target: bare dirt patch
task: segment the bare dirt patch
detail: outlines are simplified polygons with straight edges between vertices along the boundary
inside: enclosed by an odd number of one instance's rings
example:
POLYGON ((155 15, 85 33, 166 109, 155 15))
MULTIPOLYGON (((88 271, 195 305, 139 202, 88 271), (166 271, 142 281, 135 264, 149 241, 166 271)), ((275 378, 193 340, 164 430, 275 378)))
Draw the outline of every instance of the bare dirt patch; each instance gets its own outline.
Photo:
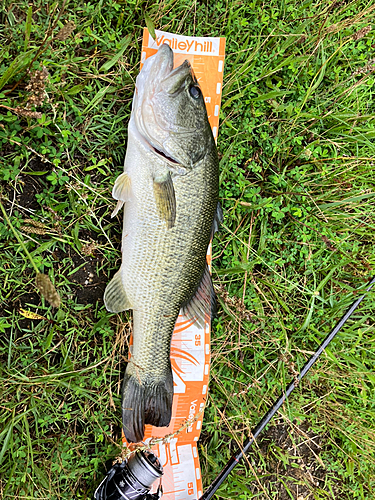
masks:
MULTIPOLYGON (((253 450, 249 457, 250 462, 255 465, 255 472, 262 476, 261 483, 264 489, 262 494, 259 484, 255 482, 250 488, 253 493, 260 493, 262 499, 271 498, 275 500, 313 500, 317 491, 323 489, 327 478, 327 471, 320 455, 324 444, 324 437, 310 429, 307 421, 299 425, 294 424, 290 425, 280 424, 269 427, 266 433, 258 442, 258 448, 264 460, 259 459, 253 450), (264 462, 267 470, 264 470, 264 462), (266 491, 269 497, 265 495, 266 491)), ((330 485, 337 485, 332 489, 335 496, 339 493, 340 482, 330 476, 330 485)))

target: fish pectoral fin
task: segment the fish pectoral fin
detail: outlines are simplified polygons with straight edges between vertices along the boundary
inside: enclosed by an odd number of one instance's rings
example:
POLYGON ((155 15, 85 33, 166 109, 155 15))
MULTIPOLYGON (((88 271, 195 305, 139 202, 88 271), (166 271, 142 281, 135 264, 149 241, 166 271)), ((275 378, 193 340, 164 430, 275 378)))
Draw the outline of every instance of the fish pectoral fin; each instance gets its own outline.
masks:
POLYGON ((161 178, 159 177, 154 179, 153 186, 156 205, 160 218, 165 221, 168 229, 170 229, 174 226, 176 217, 176 201, 174 187, 172 179, 170 172, 167 172, 167 174, 161 178))
POLYGON ((130 199, 131 191, 131 182, 130 178, 127 173, 128 172, 124 172, 119 176, 118 176, 116 180, 112 191, 112 195, 114 199, 118 200, 115 210, 112 212, 111 217, 113 218, 127 201, 130 199))
POLYGON ((111 218, 115 217, 121 208, 123 207, 124 203, 123 201, 119 200, 117 203, 115 208, 111 214, 111 218))
POLYGON ((132 305, 127 297, 122 281, 121 274, 121 268, 114 276, 107 286, 103 297, 105 305, 108 311, 116 313, 126 310, 131 309, 132 305))
POLYGON ((216 232, 219 230, 220 225, 223 221, 223 213, 220 202, 218 202, 212 226, 211 236, 211 240, 216 232))
POLYGON ((202 279, 195 293, 189 302, 181 308, 182 313, 187 319, 194 320, 201 326, 203 327, 207 316, 210 320, 214 317, 216 310, 216 296, 214 291, 210 272, 207 263, 202 279))

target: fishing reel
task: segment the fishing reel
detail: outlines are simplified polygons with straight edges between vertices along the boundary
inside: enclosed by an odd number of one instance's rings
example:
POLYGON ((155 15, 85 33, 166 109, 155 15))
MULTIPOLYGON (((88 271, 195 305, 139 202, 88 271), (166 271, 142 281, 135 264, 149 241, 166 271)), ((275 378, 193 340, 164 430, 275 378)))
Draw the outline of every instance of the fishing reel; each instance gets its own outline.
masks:
POLYGON ((150 495, 150 490, 153 483, 163 475, 163 468, 158 459, 151 451, 138 451, 127 460, 120 463, 115 463, 109 471, 94 493, 95 500, 159 500, 162 495, 162 487, 159 485, 157 492, 150 495))

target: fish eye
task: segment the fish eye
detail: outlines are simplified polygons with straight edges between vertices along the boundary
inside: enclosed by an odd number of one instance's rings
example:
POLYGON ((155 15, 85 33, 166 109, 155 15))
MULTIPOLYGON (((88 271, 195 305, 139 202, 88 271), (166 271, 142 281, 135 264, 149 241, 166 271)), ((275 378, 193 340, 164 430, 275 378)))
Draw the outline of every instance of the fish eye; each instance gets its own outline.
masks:
POLYGON ((189 88, 189 92, 190 96, 194 98, 194 99, 198 99, 202 94, 200 89, 199 86, 195 85, 191 85, 189 88))

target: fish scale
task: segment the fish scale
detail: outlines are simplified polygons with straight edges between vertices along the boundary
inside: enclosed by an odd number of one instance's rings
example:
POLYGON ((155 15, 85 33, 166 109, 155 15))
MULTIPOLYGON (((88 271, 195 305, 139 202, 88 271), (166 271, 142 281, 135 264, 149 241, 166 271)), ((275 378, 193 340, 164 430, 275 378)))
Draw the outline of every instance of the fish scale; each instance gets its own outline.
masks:
MULTIPOLYGON (((207 175, 207 167, 211 168, 210 163, 203 162, 200 175, 195 171, 193 183, 189 175, 178 178, 175 182, 177 217, 175 226, 169 231, 159 227, 155 222, 158 216, 151 200, 147 208, 139 211, 138 216, 137 233, 134 237, 138 246, 129 249, 124 244, 123 253, 130 253, 129 270, 123 272, 122 277, 130 300, 133 304, 134 330, 143 332, 142 338, 134 334, 133 354, 133 363, 140 366, 147 373, 152 369, 156 377, 169 362, 169 347, 174 325, 181 306, 185 302, 191 297, 192 291, 200 280, 204 269, 203 265, 207 246, 209 242, 213 217, 217 202, 209 204, 206 190, 201 190, 201 204, 205 206, 205 210, 197 211, 195 215, 191 213, 191 197, 200 192, 197 188, 207 175), (155 348, 158 354, 158 364, 155 363, 155 348), (143 280, 147 282, 147 287, 141 285, 143 280), (189 218, 189 225, 185 222, 189 218)), ((142 370, 137 373, 142 380, 142 370)), ((128 231, 125 223, 124 230, 128 231)))

